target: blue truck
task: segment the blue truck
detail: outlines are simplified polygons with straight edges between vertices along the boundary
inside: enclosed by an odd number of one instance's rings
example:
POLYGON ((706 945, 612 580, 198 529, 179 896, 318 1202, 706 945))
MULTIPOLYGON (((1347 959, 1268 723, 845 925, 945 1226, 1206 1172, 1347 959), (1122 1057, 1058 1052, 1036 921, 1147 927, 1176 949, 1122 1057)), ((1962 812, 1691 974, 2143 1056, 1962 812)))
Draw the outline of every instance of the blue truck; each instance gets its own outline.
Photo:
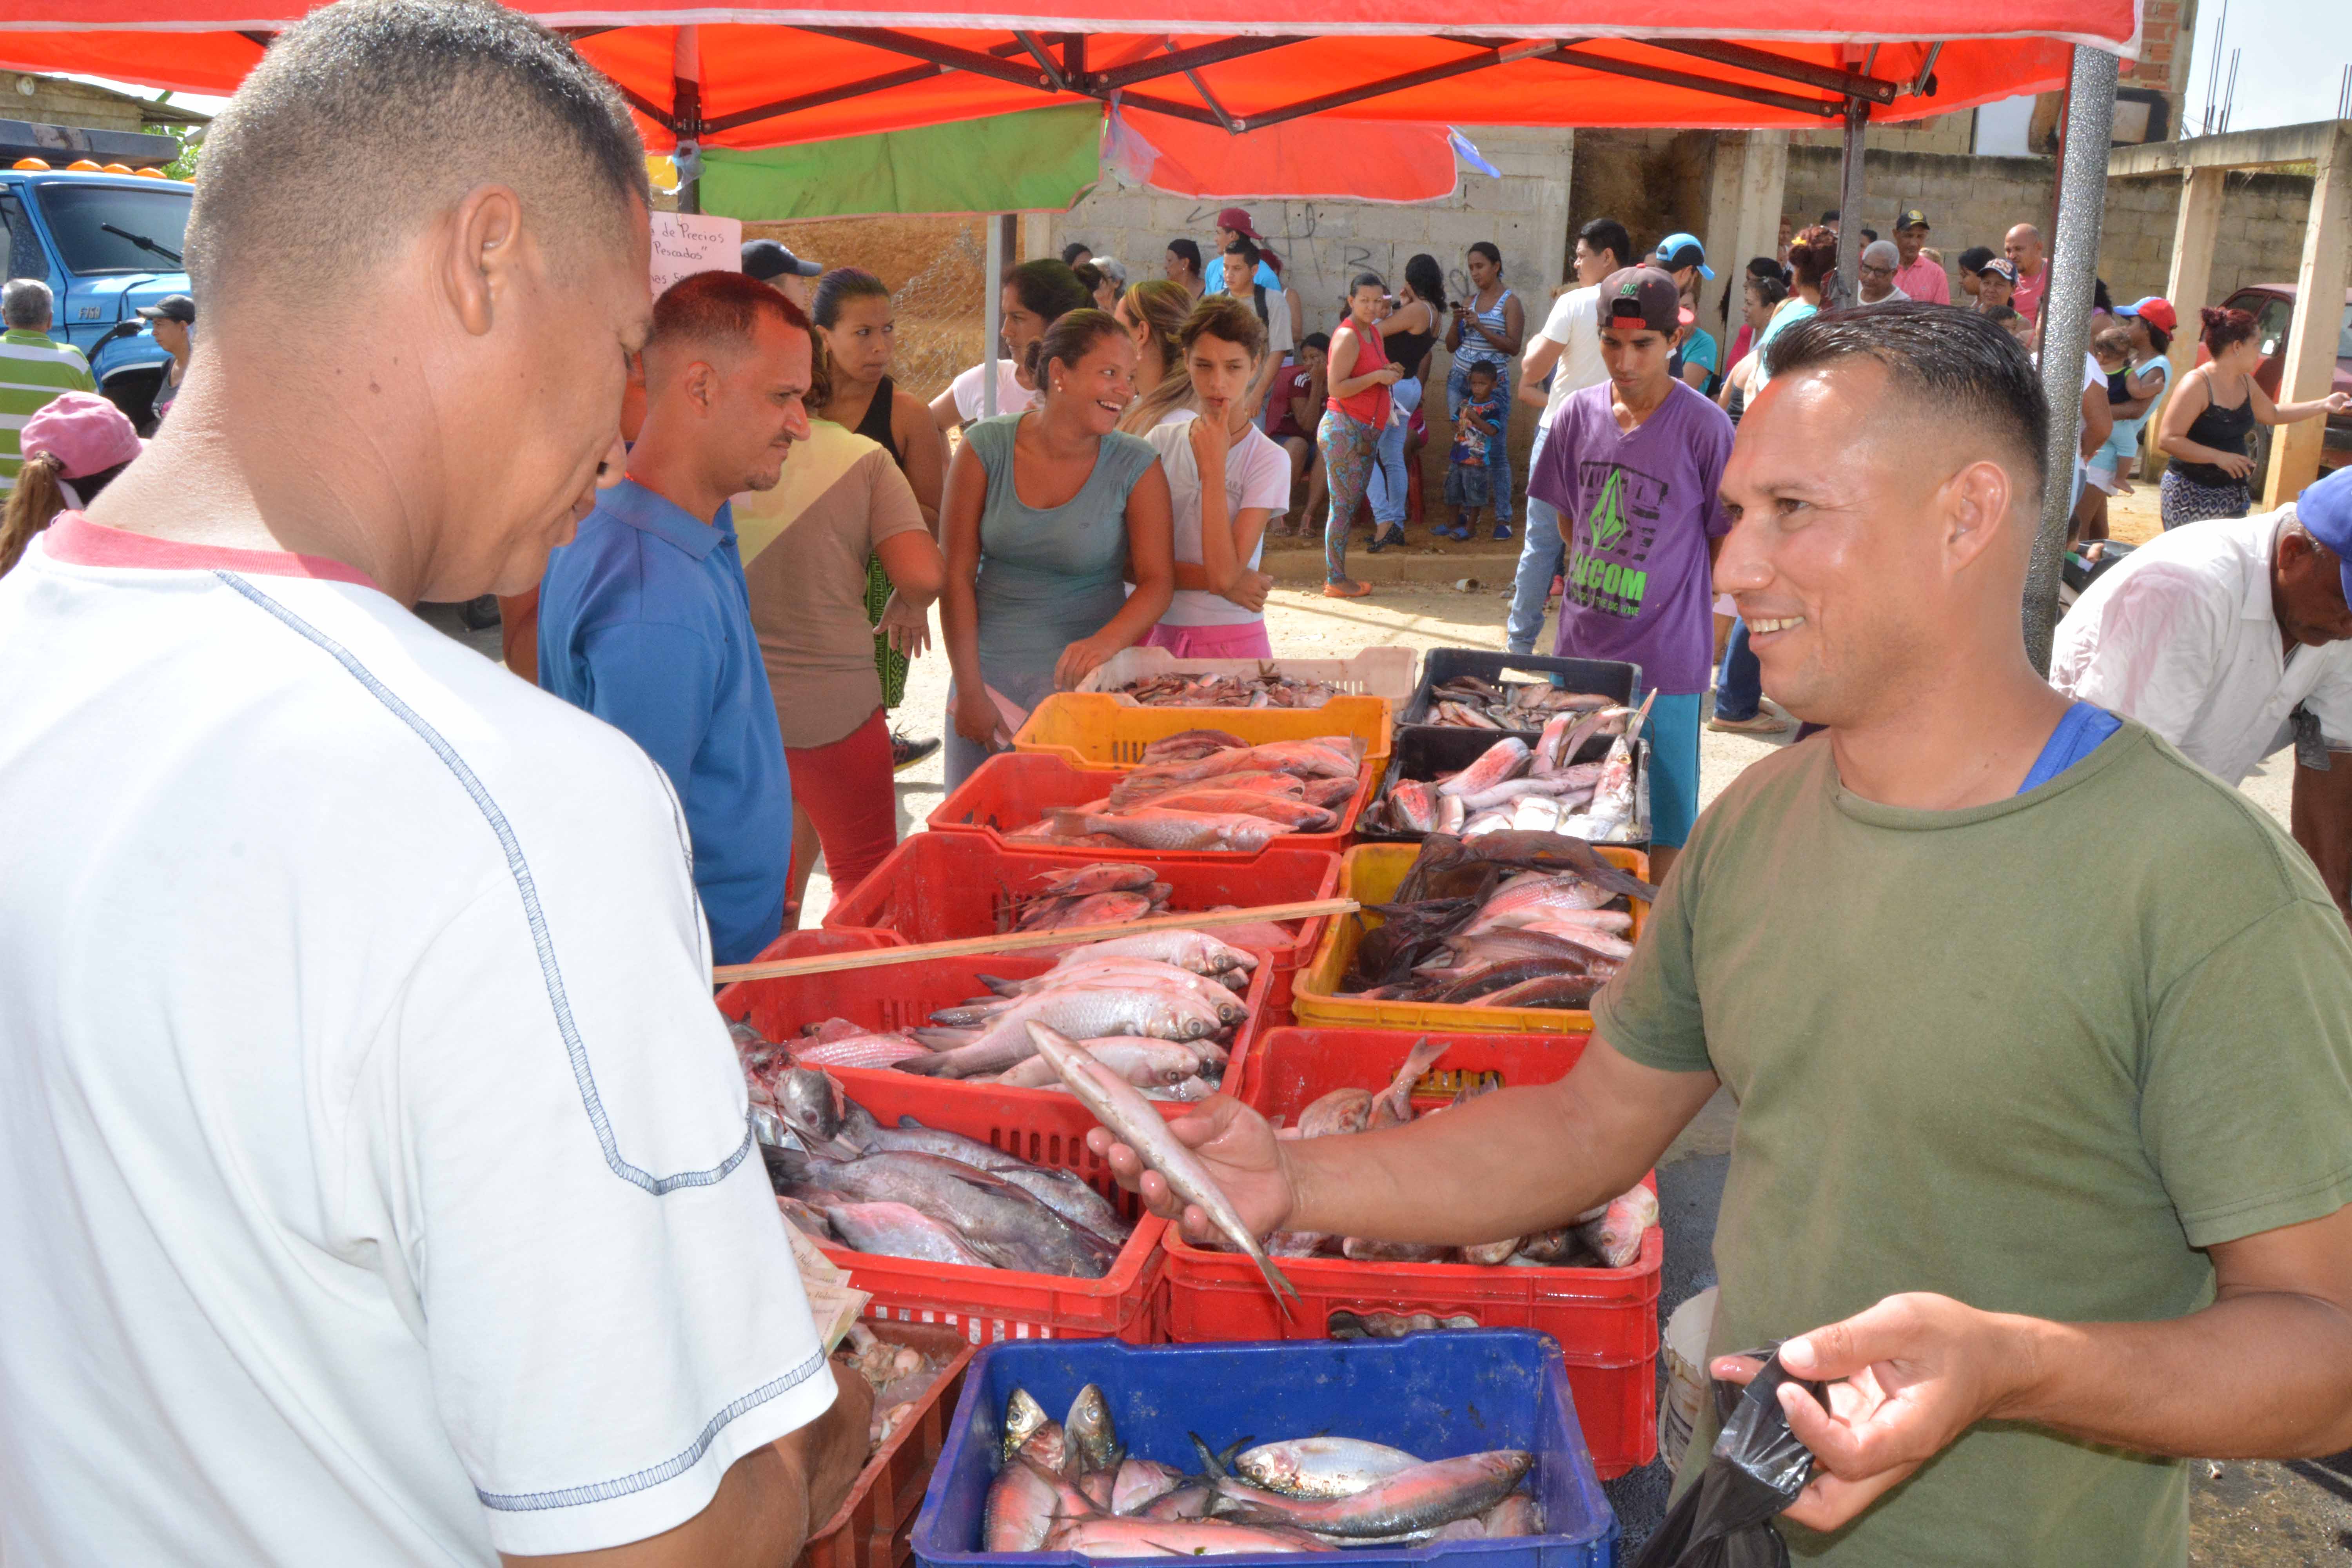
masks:
MULTIPOLYGON (((152 403, 170 360, 135 311, 171 294, 190 291, 182 255, 194 187, 179 181, 130 174, 17 167, 0 169, 0 239, 5 239, 7 279, 37 278, 48 285, 56 300, 51 335, 83 351, 100 389, 144 432, 152 428, 152 403)), ((0 150, 9 141, 0 125, 0 150)), ((138 136, 142 143, 167 139, 138 136)))

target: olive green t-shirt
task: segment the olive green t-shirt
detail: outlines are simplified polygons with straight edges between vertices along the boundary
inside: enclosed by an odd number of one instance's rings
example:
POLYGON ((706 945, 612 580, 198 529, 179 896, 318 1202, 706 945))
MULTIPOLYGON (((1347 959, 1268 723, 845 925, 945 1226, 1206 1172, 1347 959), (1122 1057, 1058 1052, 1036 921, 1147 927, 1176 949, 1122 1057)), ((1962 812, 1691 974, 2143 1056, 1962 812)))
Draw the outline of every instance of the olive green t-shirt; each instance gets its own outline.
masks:
MULTIPOLYGON (((1597 1032, 1631 1059, 1666 1070, 1717 1072, 1739 1101, 1730 1166, 1714 1247, 1722 1289, 1709 1353, 1744 1349, 1843 1319, 1898 1291, 1937 1291, 1986 1310, 2074 1321, 2172 1320, 2210 1303, 2214 1274, 2202 1247, 2322 1216, 2352 1201, 2352 940, 2315 873, 2290 838, 2252 805, 2128 719, 2116 735, 2048 784, 2014 798, 1949 813, 1888 808, 1844 791, 1823 738, 1751 766, 1701 818, 1624 973, 1594 1001, 1597 1032)), ((1824 1536, 1782 1522, 1795 1559, 1850 1568, 1941 1565, 2159 1568, 2186 1563, 2187 1488, 2182 1464, 2090 1446, 2029 1426, 1981 1423, 1843 1531, 1824 1536)), ((1712 1441, 1711 1411, 1683 1472, 1695 1476, 1712 1441)))

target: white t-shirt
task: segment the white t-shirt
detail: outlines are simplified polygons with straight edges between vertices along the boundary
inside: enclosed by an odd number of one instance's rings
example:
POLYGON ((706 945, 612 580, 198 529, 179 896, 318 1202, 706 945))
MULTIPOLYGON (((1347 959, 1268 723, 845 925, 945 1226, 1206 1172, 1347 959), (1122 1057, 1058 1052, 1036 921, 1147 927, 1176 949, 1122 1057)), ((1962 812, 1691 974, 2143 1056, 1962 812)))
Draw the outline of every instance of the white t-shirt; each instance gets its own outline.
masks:
POLYGON ((1538 423, 1547 429, 1568 395, 1607 379, 1607 369, 1601 357, 1598 330, 1598 285, 1573 289, 1555 300, 1539 336, 1562 346, 1555 364, 1547 403, 1538 423))
MULTIPOLYGON (((986 361, 958 374, 950 384, 959 414, 965 424, 988 416, 982 409, 986 361)), ((998 414, 1023 413, 1037 405, 1037 393, 1018 384, 1016 363, 1009 358, 997 360, 998 414)))
POLYGON ((100 528, 66 514, 0 584, 0 811, 11 824, 0 917, 0 1472, 18 1479, 0 1510, 0 1561, 31 1563, 495 1564, 497 1554, 582 1552, 650 1537, 700 1512, 734 1459, 814 1418, 835 1394, 748 1121, 744 1081, 709 993, 709 943, 690 879, 687 830, 661 772, 627 738, 439 634, 339 563, 270 552, 197 549, 100 528))
MULTIPOLYGON (((1171 489, 1175 560, 1196 565, 1202 562, 1202 478, 1192 447, 1189 426, 1198 415, 1192 409, 1173 410, 1144 437, 1158 452, 1171 489)), ((1281 447, 1254 426, 1227 453, 1225 469, 1228 518, 1250 508, 1266 508, 1270 522, 1287 512, 1292 489, 1289 457, 1281 447)), ((1262 616, 1206 590, 1178 589, 1160 623, 1178 626, 1241 625, 1262 621, 1262 616)), ((1263 554, 1263 534, 1248 565, 1257 570, 1263 554)))
POLYGON ((2286 658, 2272 603, 2271 569, 2275 536, 2290 508, 2242 519, 2208 521, 2161 533, 2100 576, 2068 612, 2055 631, 2050 681, 2061 693, 2137 719, 2217 777, 2235 785, 2274 749, 2294 708, 2307 703, 2332 748, 2352 746, 2352 642, 2297 647, 2286 658))

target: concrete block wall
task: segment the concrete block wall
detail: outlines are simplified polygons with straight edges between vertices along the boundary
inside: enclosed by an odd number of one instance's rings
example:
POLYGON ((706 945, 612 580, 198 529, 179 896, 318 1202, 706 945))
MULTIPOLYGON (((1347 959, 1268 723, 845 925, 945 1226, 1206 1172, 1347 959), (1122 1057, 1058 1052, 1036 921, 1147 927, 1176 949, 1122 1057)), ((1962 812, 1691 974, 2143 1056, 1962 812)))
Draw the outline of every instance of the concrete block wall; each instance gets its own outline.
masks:
MULTIPOLYGON (((2048 229, 2053 198, 2053 164, 2049 159, 1943 156, 1875 152, 1867 153, 1863 224, 1888 234, 1897 210, 1916 205, 1930 216, 1933 242, 1950 266, 1962 249, 1979 243, 1998 250, 2008 227, 2022 220, 2048 229)), ((2214 301, 2246 283, 2293 278, 2299 262, 2312 186, 2309 176, 2257 173, 2230 176, 2213 273, 2214 301)), ((2165 292, 2180 185, 2172 176, 2110 180, 2099 270, 2118 301, 2165 292)), ((1791 146, 1783 210, 1803 223, 1838 203, 1839 157, 1834 150, 1791 146)))
MULTIPOLYGON (((1524 299, 1530 332, 1539 326, 1550 303, 1550 283, 1564 275, 1570 182, 1578 133, 1565 130, 1465 126, 1462 130, 1502 177, 1465 171, 1454 196, 1433 204, 1397 205, 1345 200, 1229 202, 1173 197, 1108 180, 1068 211, 1028 225, 1026 247, 1035 254, 1055 254, 1072 240, 1126 263, 1131 279, 1159 276, 1169 239, 1187 236, 1212 254, 1215 216, 1224 205, 1242 205, 1285 262, 1286 281, 1297 289, 1305 331, 1330 331, 1342 312, 1349 279, 1371 269, 1395 288, 1410 256, 1427 251, 1445 268, 1450 296, 1465 291, 1466 247, 1476 240, 1491 240, 1503 252, 1507 279, 1524 299)), ((1434 399, 1429 446, 1424 455, 1426 504, 1439 507, 1448 433, 1441 396, 1434 399)), ((1521 488, 1536 411, 1523 406, 1515 415, 1511 438, 1521 488)), ((1442 346, 1433 353, 1433 369, 1441 376, 1447 362, 1442 346)))

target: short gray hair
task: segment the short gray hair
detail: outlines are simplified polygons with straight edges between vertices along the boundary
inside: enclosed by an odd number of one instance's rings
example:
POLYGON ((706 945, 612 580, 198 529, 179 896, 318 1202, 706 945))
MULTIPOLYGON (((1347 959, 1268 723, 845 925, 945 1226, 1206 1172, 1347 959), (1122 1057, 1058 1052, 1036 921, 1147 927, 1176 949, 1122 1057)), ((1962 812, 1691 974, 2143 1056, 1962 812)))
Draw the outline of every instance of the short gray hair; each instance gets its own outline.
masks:
POLYGON ((47 283, 35 278, 11 279, 0 288, 0 321, 12 330, 46 330, 53 321, 53 294, 47 283))

